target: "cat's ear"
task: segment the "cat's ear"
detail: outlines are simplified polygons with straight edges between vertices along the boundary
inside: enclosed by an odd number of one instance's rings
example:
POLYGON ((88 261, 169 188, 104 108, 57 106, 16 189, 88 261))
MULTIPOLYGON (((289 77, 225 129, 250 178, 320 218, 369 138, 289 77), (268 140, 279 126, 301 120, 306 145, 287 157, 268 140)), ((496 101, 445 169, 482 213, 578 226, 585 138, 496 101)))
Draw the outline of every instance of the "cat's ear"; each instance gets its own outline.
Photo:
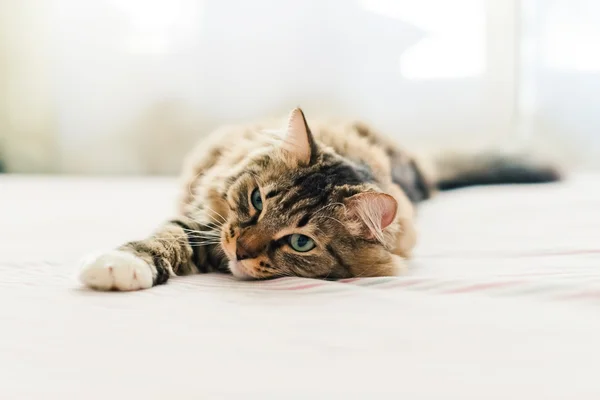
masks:
POLYGON ((388 194, 375 192, 364 192, 350 197, 346 202, 347 209, 351 216, 361 221, 365 229, 361 229, 361 231, 367 239, 376 239, 383 243, 384 241, 383 230, 391 224, 395 219, 398 205, 396 200, 388 194))
POLYGON ((317 154, 317 147, 311 132, 306 121, 304 114, 300 108, 295 108, 291 113, 289 117, 288 124, 283 143, 282 148, 298 161, 300 164, 308 165, 313 162, 317 154))

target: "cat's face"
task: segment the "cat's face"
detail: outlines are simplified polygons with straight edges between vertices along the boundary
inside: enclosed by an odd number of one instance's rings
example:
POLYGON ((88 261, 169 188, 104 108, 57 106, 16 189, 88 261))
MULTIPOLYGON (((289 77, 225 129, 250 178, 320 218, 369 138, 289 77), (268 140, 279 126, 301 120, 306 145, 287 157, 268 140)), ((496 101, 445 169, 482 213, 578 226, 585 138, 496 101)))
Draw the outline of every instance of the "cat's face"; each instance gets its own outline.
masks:
POLYGON ((389 274, 390 255, 386 243, 384 229, 393 223, 396 212, 396 202, 391 196, 377 192, 367 171, 350 163, 333 153, 318 149, 301 111, 297 109, 292 113, 286 139, 281 147, 250 160, 244 172, 232 177, 226 196, 230 211, 221 233, 221 245, 229 260, 229 268, 235 277, 261 279, 282 276, 297 276, 319 278, 342 278, 360 275, 369 276, 389 274))

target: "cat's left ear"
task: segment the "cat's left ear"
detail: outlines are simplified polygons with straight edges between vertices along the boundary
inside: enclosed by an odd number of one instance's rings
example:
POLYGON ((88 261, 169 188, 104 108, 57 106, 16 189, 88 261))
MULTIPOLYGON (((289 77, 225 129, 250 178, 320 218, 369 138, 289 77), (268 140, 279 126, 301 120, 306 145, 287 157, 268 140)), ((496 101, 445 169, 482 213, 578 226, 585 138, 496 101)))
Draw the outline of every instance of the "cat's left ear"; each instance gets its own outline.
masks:
POLYGON ((396 216, 398 204, 396 200, 390 195, 384 193, 374 192, 363 192, 355 195, 346 200, 347 209, 351 216, 360 220, 365 229, 361 229, 363 235, 368 239, 376 239, 382 243, 384 242, 383 230, 393 222, 396 216))
POLYGON ((311 132, 306 121, 303 111, 299 108, 295 108, 291 113, 288 121, 288 125, 283 143, 282 148, 296 159, 300 164, 309 165, 315 160, 317 153, 317 147, 311 132))

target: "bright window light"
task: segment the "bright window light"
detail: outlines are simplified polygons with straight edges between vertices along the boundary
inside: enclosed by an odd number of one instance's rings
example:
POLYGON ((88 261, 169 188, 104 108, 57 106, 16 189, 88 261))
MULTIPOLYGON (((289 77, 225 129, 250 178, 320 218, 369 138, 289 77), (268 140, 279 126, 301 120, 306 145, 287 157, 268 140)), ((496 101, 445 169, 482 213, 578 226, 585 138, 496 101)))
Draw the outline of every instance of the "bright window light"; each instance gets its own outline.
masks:
POLYGON ((582 72, 600 72, 600 52, 597 45, 600 41, 600 25, 597 20, 600 13, 600 3, 589 1, 584 2, 576 1, 574 2, 556 2, 549 7, 543 25, 543 57, 545 64, 554 69, 559 70, 582 72))
POLYGON ((408 79, 432 79, 463 78, 481 75, 485 70, 485 40, 486 36, 485 25, 485 0, 422 0, 418 1, 408 0, 360 0, 361 5, 367 10, 377 14, 403 21, 422 30, 425 37, 400 55, 399 66, 401 75, 408 79))
POLYGON ((126 46, 127 50, 135 53, 162 54, 175 51, 192 38, 196 37, 199 27, 201 1, 195 0, 111 0, 114 7, 124 14, 130 25, 130 31, 126 39, 126 46))

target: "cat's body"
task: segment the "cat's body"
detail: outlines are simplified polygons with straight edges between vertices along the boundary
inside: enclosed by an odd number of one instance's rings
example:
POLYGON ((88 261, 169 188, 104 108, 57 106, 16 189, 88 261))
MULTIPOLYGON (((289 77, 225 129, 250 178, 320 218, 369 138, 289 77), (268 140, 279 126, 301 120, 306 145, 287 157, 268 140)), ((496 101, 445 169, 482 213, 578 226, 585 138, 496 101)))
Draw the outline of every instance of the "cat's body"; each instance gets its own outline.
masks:
POLYGON ((285 135, 271 129, 281 128, 279 123, 221 128, 201 143, 189 157, 183 173, 180 215, 167 223, 147 239, 122 245, 118 250, 90 257, 84 264, 80 279, 88 286, 98 289, 137 290, 163 283, 171 276, 213 271, 230 272, 241 278, 267 278, 281 276, 300 276, 316 278, 338 278, 391 275, 397 273, 415 245, 414 204, 431 196, 438 187, 451 188, 473 184, 523 182, 540 182, 556 180, 559 175, 551 168, 537 168, 499 158, 486 157, 465 164, 462 160, 443 160, 429 168, 362 123, 307 124, 301 111, 297 109, 292 113, 285 135))

